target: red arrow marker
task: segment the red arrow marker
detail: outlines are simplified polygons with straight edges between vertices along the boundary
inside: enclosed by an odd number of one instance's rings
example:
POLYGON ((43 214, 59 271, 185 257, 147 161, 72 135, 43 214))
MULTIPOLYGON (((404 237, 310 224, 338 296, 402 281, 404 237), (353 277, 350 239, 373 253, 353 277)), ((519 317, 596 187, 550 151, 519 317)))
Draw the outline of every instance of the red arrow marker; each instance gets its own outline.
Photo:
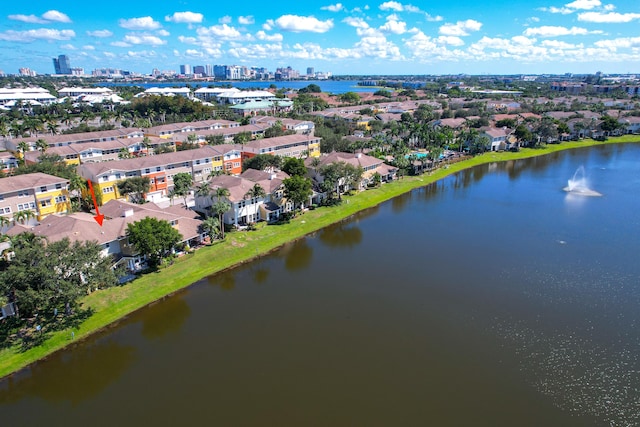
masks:
POLYGON ((97 203, 91 180, 88 180, 88 184, 91 195, 96 212, 96 216, 94 216, 94 218, 99 225, 102 226, 104 218, 104 215, 100 214, 97 203))

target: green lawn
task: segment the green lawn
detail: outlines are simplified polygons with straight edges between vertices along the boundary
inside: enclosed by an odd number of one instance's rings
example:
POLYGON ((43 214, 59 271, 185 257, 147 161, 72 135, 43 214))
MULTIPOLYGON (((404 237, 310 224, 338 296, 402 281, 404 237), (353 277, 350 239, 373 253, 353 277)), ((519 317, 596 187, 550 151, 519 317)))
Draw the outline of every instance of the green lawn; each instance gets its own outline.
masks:
POLYGON ((344 197, 348 202, 335 207, 321 208, 303 213, 286 225, 266 226, 262 223, 256 231, 227 233, 225 241, 198 250, 194 253, 181 257, 172 265, 158 272, 145 275, 126 285, 99 291, 84 298, 82 306, 94 309, 95 313, 77 328, 73 330, 75 338, 71 339, 71 329, 54 333, 41 345, 24 352, 16 347, 0 350, 0 379, 76 341, 80 340, 133 312, 155 301, 186 287, 202 278, 255 258, 276 249, 286 243, 307 235, 370 207, 464 169, 481 164, 532 157, 574 148, 613 143, 640 142, 640 136, 613 137, 604 142, 589 140, 550 145, 535 149, 523 149, 518 152, 490 152, 439 169, 431 173, 415 177, 406 177, 375 189, 344 197))

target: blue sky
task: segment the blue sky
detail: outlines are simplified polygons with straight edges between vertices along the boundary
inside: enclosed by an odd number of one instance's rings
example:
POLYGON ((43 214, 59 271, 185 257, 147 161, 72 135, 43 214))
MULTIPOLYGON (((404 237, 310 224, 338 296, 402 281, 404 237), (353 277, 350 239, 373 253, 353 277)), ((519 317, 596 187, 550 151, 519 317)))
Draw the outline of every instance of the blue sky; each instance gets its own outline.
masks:
POLYGON ((113 67, 149 74, 152 69, 179 70, 179 64, 201 65, 212 64, 259 66, 273 71, 278 67, 291 66, 305 74, 307 67, 335 74, 497 74, 586 73, 640 73, 640 2, 636 0, 615 0, 611 3, 598 0, 577 0, 568 2, 548 0, 482 2, 474 0, 403 3, 394 1, 333 3, 314 0, 287 2, 139 1, 120 3, 40 0, 23 3, 4 0, 0 29, 0 69, 13 75, 21 67, 28 67, 41 74, 54 73, 51 57, 64 53, 70 57, 72 67, 83 67, 88 74, 95 68, 113 67))

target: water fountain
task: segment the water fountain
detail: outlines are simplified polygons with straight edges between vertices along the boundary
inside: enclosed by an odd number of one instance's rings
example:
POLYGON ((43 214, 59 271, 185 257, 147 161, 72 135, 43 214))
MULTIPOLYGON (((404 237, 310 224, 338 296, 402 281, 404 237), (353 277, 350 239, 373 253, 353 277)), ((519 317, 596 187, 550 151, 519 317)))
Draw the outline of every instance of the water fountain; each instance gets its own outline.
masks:
POLYGON ((572 178, 569 179, 567 187, 563 190, 572 194, 584 196, 601 196, 602 194, 596 191, 589 188, 588 181, 586 176, 584 167, 581 165, 575 172, 572 178))

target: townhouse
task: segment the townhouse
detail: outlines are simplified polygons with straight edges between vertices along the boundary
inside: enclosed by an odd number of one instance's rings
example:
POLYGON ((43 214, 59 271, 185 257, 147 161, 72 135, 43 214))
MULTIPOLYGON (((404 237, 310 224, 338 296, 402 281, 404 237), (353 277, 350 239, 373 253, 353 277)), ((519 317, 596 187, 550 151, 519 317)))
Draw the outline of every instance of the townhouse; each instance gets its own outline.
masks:
MULTIPOLYGON (((51 147, 46 150, 46 154, 59 156, 68 164, 76 165, 83 163, 107 161, 130 157, 145 156, 162 145, 168 145, 172 151, 175 149, 172 142, 164 139, 152 137, 134 137, 130 138, 122 138, 110 139, 102 141, 92 142, 73 143, 65 145, 51 147)), ((30 151, 25 153, 25 160, 27 164, 33 163, 37 163, 39 158, 42 153, 38 151, 30 151)))
POLYGON ((281 125, 283 130, 291 131, 304 134, 309 133, 314 133, 315 125, 312 121, 304 120, 298 120, 287 118, 283 118, 271 116, 255 116, 250 119, 250 124, 268 126, 266 127, 271 127, 277 124, 281 125))
POLYGON ((200 244, 206 236, 201 230, 200 225, 202 221, 197 218, 197 214, 190 210, 175 206, 166 208, 162 208, 153 203, 138 205, 122 201, 113 200, 102 206, 101 213, 106 216, 101 227, 95 221, 92 214, 82 212, 78 212, 67 215, 49 215, 36 225, 17 225, 9 230, 6 234, 15 235, 25 232, 30 232, 38 236, 44 237, 51 241, 57 241, 67 238, 72 242, 77 241, 92 241, 101 246, 103 256, 113 256, 114 268, 122 264, 130 271, 136 271, 140 269, 145 259, 128 241, 126 233, 128 224, 150 217, 169 222, 183 237, 182 242, 191 246, 200 244))
POLYGON ((230 164, 237 163, 238 168, 241 168, 240 151, 226 146, 206 146, 201 148, 136 158, 94 163, 81 163, 78 169, 79 175, 86 179, 91 180, 96 190, 102 193, 103 203, 120 197, 117 190, 117 183, 122 180, 133 177, 146 177, 150 179, 151 187, 145 198, 150 201, 159 200, 167 196, 168 191, 173 187, 173 176, 179 173, 190 173, 196 183, 205 180, 214 169, 223 170, 226 155, 230 164), (233 161, 232 156, 237 156, 237 162, 233 161))
POLYGON ((513 130, 506 128, 483 128, 481 134, 483 136, 487 137, 489 141, 490 151, 500 151, 505 150, 509 148, 511 143, 516 142, 511 137, 513 130))
POLYGON ((234 121, 219 119, 213 119, 211 120, 207 120, 191 122, 184 122, 154 126, 145 130, 145 135, 150 136, 154 136, 169 139, 177 134, 188 133, 192 133, 209 130, 234 128, 240 126, 240 123, 234 121))
POLYGON ((294 157, 298 158, 313 157, 320 157, 320 144, 321 138, 310 134, 293 134, 278 137, 257 139, 253 141, 248 142, 243 145, 243 154, 244 158, 250 158, 260 154, 267 154, 278 155, 284 157, 294 157))
POLYGON ((4 151, 0 153, 0 170, 5 174, 11 174, 13 170, 18 167, 18 158, 11 152, 4 151))
POLYGON ((51 147, 56 147, 73 144, 88 143, 88 142, 95 143, 99 142, 130 138, 140 138, 144 137, 144 132, 137 128, 121 128, 105 131, 89 132, 73 134, 46 135, 42 135, 35 137, 6 139, 5 142, 9 151, 18 151, 18 144, 25 141, 29 146, 33 148, 37 140, 42 139, 51 147))
POLYGON ((42 173, 34 173, 0 178, 0 215, 14 222, 32 219, 17 213, 24 211, 30 211, 33 215, 33 219, 38 221, 54 213, 65 213, 71 210, 68 187, 70 182, 66 179, 42 173))
POLYGON ((238 176, 222 175, 211 178, 208 184, 212 192, 208 195, 198 195, 197 191, 194 210, 205 214, 216 200, 215 193, 217 189, 224 188, 228 190, 229 194, 225 199, 230 203, 231 207, 223 216, 223 223, 239 227, 262 220, 271 222, 276 220, 285 212, 293 210, 293 204, 284 199, 284 189, 283 180, 289 177, 286 173, 280 171, 276 172, 268 172, 249 169, 238 176), (251 191, 257 183, 266 193, 264 197, 251 197, 251 191))
MULTIPOLYGON (((304 161, 309 176, 315 183, 319 184, 323 182, 324 178, 320 172, 324 166, 335 163, 343 162, 354 166, 362 168, 363 172, 362 178, 358 184, 358 190, 366 189, 369 185, 373 183, 375 174, 379 175, 382 182, 388 182, 394 179, 397 174, 398 168, 388 165, 378 158, 361 153, 332 152, 321 156, 316 160, 310 157, 304 161)), ((340 183, 341 187, 345 183, 340 183)))

